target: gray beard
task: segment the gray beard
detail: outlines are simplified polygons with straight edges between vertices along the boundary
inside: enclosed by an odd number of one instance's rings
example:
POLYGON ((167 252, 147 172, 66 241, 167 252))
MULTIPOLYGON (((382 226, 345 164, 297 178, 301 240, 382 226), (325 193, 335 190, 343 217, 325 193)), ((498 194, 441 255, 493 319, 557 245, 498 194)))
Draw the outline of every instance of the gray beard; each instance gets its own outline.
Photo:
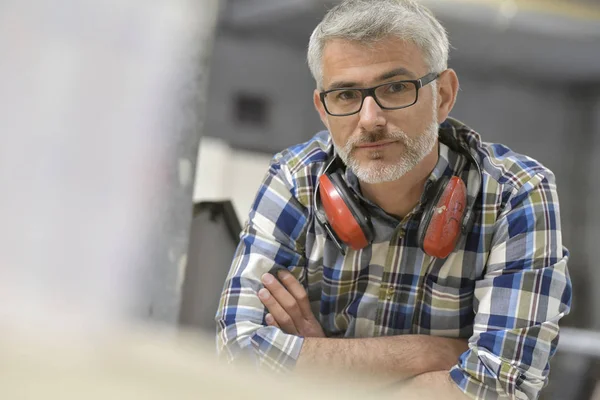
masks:
POLYGON ((394 132, 390 134, 384 134, 380 132, 373 132, 355 139, 350 139, 343 148, 336 147, 336 151, 344 163, 357 177, 360 181, 371 184, 375 184, 397 180, 414 168, 431 152, 436 142, 438 135, 439 124, 437 122, 437 115, 434 115, 432 121, 424 133, 414 138, 409 137, 405 132, 401 131, 394 132), (352 152, 356 145, 375 142, 389 139, 399 140, 404 146, 404 152, 400 161, 394 164, 386 164, 382 162, 376 162, 383 158, 383 154, 375 150, 370 153, 370 161, 364 162, 365 166, 353 156, 352 152))

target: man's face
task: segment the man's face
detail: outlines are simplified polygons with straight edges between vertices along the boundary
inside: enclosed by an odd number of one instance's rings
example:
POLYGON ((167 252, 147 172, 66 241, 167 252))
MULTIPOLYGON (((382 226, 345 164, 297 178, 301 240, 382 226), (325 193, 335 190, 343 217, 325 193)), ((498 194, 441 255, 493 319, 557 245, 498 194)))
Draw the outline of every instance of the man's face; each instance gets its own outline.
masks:
MULTIPOLYGON (((372 97, 365 98, 361 111, 354 115, 338 117, 327 114, 319 98, 318 91, 315 91, 315 102, 322 120, 331 133, 336 150, 344 162, 357 176, 362 182, 377 183, 396 180, 413 168, 432 150, 437 141, 438 119, 438 94, 433 92, 433 85, 430 84, 419 90, 417 103, 410 107, 396 110, 382 110, 372 97)), ((323 90, 352 87, 363 88, 400 80, 414 80, 422 77, 430 72, 420 50, 416 45, 392 37, 369 46, 343 40, 331 40, 325 47, 322 60, 323 90)))

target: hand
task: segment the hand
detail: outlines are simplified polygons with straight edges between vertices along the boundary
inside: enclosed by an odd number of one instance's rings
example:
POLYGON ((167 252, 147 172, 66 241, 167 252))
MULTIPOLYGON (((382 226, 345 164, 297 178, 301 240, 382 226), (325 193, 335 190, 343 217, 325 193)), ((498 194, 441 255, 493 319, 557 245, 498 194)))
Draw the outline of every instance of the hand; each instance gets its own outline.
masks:
POLYGON ((262 281, 265 287, 258 292, 259 297, 261 301, 267 308, 269 312, 266 317, 267 324, 281 329, 286 333, 299 336, 308 337, 325 337, 323 330, 311 310, 307 294, 303 287, 289 271, 279 271, 278 275, 285 287, 272 275, 268 273, 262 276, 262 281))

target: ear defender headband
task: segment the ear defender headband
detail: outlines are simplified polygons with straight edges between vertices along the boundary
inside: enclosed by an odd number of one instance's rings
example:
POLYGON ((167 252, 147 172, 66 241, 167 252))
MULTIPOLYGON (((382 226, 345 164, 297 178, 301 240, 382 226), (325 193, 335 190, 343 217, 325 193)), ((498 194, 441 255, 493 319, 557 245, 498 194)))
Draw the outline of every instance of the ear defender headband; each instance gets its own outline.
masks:
MULTIPOLYGON (((427 190, 425 208, 418 227, 418 245, 425 253, 435 258, 447 258, 454 249, 460 237, 470 231, 473 221, 473 206, 481 185, 481 168, 469 149, 450 134, 441 130, 439 140, 451 149, 465 157, 476 169, 478 174, 477 187, 471 202, 469 202, 466 185, 458 175, 462 172, 463 168, 453 177, 442 176, 427 190)), ((332 160, 319 178, 313 202, 317 218, 341 253, 345 255, 344 245, 358 251, 369 245, 373 239, 373 229, 369 214, 360 203, 357 197, 343 180, 343 167, 335 154, 332 160)))

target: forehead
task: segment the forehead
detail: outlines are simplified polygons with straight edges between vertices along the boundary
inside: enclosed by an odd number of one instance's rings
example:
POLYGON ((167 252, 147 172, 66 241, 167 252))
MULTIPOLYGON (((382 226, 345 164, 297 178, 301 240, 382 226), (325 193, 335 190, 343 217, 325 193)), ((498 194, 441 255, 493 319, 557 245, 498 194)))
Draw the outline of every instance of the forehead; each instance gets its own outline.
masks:
POLYGON ((377 83, 378 78, 390 71, 402 68, 407 70, 411 76, 405 75, 399 75, 396 79, 416 79, 427 73, 427 65, 419 47, 413 43, 396 38, 386 38, 373 43, 361 43, 353 41, 338 39, 329 40, 324 47, 322 61, 323 83, 326 88, 331 82, 345 81, 365 85, 377 83))

